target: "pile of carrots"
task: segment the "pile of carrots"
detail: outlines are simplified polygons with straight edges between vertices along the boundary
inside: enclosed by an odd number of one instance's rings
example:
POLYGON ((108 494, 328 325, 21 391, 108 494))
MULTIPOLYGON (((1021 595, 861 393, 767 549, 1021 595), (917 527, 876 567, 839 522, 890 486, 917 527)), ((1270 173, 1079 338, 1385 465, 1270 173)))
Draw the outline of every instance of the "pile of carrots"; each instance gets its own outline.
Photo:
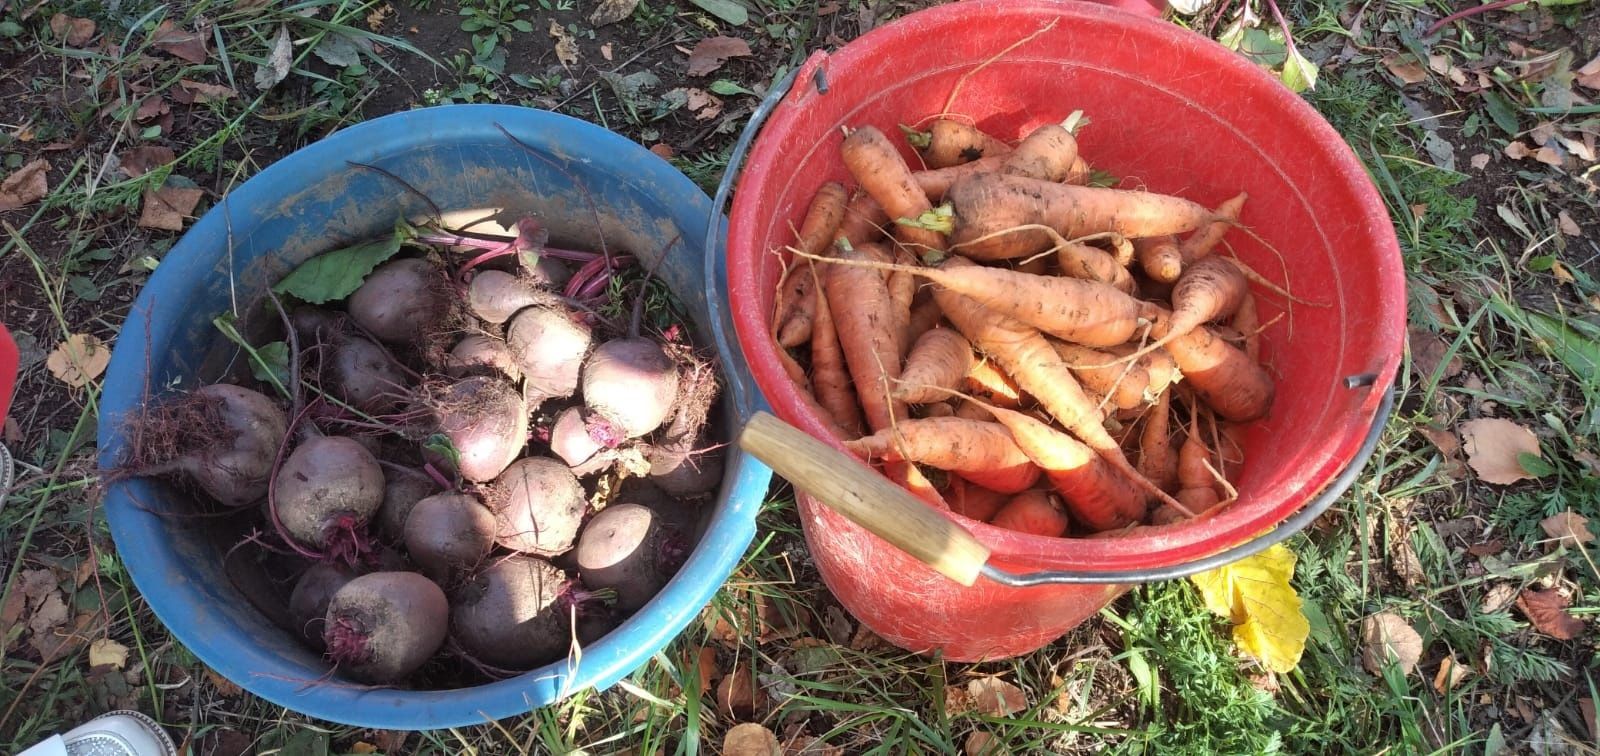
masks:
POLYGON ((839 153, 856 187, 829 181, 817 191, 795 236, 775 300, 771 330, 788 372, 845 447, 930 504, 1003 528, 1050 537, 1090 536, 1208 516, 1235 498, 1244 427, 1268 413, 1276 389, 1261 361, 1254 285, 1289 296, 1222 250, 1228 233, 1251 233, 1241 222, 1244 193, 1212 209, 1177 196, 1100 186, 1070 127, 1076 119, 1035 129, 1013 145, 953 119, 937 119, 924 132, 902 127, 921 165, 910 166, 889 136, 871 125, 848 130, 839 153))

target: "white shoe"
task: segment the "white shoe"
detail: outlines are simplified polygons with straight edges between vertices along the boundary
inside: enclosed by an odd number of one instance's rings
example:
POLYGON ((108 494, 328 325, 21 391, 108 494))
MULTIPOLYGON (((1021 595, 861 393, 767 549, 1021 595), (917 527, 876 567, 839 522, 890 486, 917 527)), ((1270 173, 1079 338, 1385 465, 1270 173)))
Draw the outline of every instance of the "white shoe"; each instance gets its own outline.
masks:
POLYGON ((19 756, 177 756, 177 748, 165 730, 150 717, 136 711, 112 711, 95 718, 63 734, 54 735, 22 752, 19 756))
POLYGON ((15 466, 13 457, 5 445, 0 442, 0 507, 4 504, 7 494, 14 483, 15 466))

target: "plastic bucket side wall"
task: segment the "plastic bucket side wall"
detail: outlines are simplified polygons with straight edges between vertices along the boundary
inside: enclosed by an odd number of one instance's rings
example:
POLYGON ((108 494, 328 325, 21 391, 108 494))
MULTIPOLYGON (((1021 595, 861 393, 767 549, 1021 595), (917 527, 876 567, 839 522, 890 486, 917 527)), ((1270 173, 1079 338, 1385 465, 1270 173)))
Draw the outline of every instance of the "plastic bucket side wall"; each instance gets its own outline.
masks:
MULTIPOLYGON (((581 121, 539 111, 501 106, 454 106, 399 114, 353 126, 278 162, 232 193, 196 224, 162 263, 130 313, 109 367, 100 434, 101 464, 113 464, 126 441, 116 434, 146 394, 189 385, 205 368, 192 355, 231 356, 209 319, 274 280, 306 258, 348 241, 387 231, 399 211, 419 219, 427 205, 378 174, 346 164, 346 160, 371 163, 399 175, 448 209, 492 206, 516 215, 537 210, 557 237, 594 243, 585 236, 596 218, 588 198, 598 203, 607 242, 650 258, 678 236, 659 272, 692 315, 697 343, 712 344, 701 266, 708 198, 688 179, 639 146, 581 121), (493 125, 496 121, 586 184, 587 198, 559 170, 512 144, 493 125)), ((657 599, 584 654, 580 670, 559 662, 518 677, 459 691, 358 691, 332 684, 306 686, 328 669, 315 655, 270 626, 229 584, 219 567, 221 553, 195 529, 151 512, 180 509, 171 487, 138 479, 114 486, 106 493, 107 516, 137 586, 173 633, 209 665, 263 698, 313 716, 357 726, 415 729, 465 725, 522 713, 580 687, 607 687, 635 668, 686 626, 730 572, 754 535, 754 515, 766 491, 771 471, 743 454, 731 453, 721 495, 689 560, 657 599)), ((723 420, 734 429, 747 412, 723 401, 723 420)), ((747 381, 739 361, 722 366, 730 382, 747 381)))

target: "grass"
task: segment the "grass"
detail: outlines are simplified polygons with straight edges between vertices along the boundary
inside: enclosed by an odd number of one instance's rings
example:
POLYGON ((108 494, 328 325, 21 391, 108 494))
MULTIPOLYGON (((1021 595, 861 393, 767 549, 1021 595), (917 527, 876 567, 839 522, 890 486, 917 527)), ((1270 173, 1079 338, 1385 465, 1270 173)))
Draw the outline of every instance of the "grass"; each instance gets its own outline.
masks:
MULTIPOLYGON (((1399 380, 1403 398, 1362 478, 1316 525, 1288 542, 1298 559, 1294 582, 1313 632, 1297 670, 1274 678, 1239 656, 1226 621, 1208 613, 1188 580, 1139 586, 1044 650, 989 664, 954 664, 873 643, 817 579, 788 489, 776 485, 760 514, 758 540, 697 622, 618 685, 497 723, 405 736, 313 722, 229 687, 170 639, 131 584, 100 517, 92 459, 98 385, 67 390, 39 364, 25 372, 17 455, 28 464, 0 512, 1 604, 24 592, 25 574, 45 573, 79 627, 59 657, 40 663, 24 625, 39 608, 31 595, 0 656, 0 750, 13 752, 92 713, 122 704, 156 714, 201 750, 230 742, 256 753, 346 753, 367 742, 397 753, 716 753, 729 726, 750 717, 785 738, 802 732, 846 753, 966 753, 986 739, 1015 753, 1481 753, 1556 733, 1577 742, 1586 734, 1575 700, 1596 693, 1592 640, 1557 641, 1534 631, 1518 608, 1487 606, 1491 590, 1552 583, 1573 593, 1573 613, 1592 626, 1600 588, 1592 547, 1555 546, 1538 522, 1568 509, 1599 520, 1597 332, 1588 299, 1598 293, 1594 242, 1561 233, 1561 211, 1596 223, 1582 169, 1555 179, 1527 164, 1484 175, 1458 164, 1475 152, 1497 155, 1548 114, 1538 83, 1495 80, 1519 129, 1501 130, 1487 96, 1427 85, 1398 94, 1383 57, 1426 49, 1401 31, 1441 10, 1417 1, 1370 9, 1358 33, 1336 5, 1285 4, 1302 49, 1355 50, 1340 66, 1325 68, 1307 99, 1337 128, 1368 169, 1393 218, 1407 268, 1409 326, 1445 344, 1438 367, 1427 372, 1414 342, 1399 380), (1485 484, 1423 434, 1486 416, 1509 418, 1537 432, 1544 461, 1535 478, 1510 487, 1485 484), (1363 618, 1392 611, 1417 630, 1425 646, 1417 672, 1371 674, 1361 666, 1363 618), (962 691, 992 678, 1017 686, 1024 706, 1008 715, 963 709, 962 691), (748 715, 723 710, 718 684, 740 674, 767 700, 748 715), (123 670, 89 667, 90 643, 110 639, 129 651, 123 670), (1427 148, 1435 137, 1460 145, 1456 170, 1440 169, 1427 148), (1473 670, 1454 687, 1433 685, 1445 659, 1473 670), (1419 118, 1418 101, 1440 116, 1419 118)), ((642 142, 692 143, 671 162, 710 194, 743 119, 701 124, 666 95, 682 82, 653 59, 606 62, 585 46, 587 70, 549 65, 546 17, 583 30, 587 10, 566 2, 481 0, 450 9, 412 0, 398 13, 443 15, 454 36, 425 50, 367 21, 384 3, 352 0, 171 6, 145 1, 108 8, 54 1, 27 20, 9 5, 0 15, 23 35, 0 45, 40 46, 42 62, 16 90, 35 99, 38 142, 92 132, 86 148, 54 158, 52 193, 37 207, 5 215, 0 257, 5 283, 35 294, 25 306, 3 299, 6 322, 49 348, 74 332, 111 339, 150 262, 157 264, 173 238, 133 227, 145 193, 181 175, 223 192, 289 150, 372 113, 402 78, 425 100, 523 102, 602 122, 642 142), (184 77, 230 87, 238 96, 190 111, 183 132, 145 136, 134 89, 184 77), (153 51, 148 33, 164 17, 186 24, 211 18, 211 59, 195 65, 153 51), (64 47, 50 35, 46 19, 57 10, 89 15, 124 44, 120 55, 64 47), (134 144, 171 145, 176 163, 136 178, 107 170, 102 158, 134 144), (263 92, 251 80, 281 26, 296 40, 289 78, 263 92), (315 52, 330 38, 389 50, 337 66, 315 52), (660 86, 620 87, 618 77, 658 67, 660 86), (43 100, 91 81, 82 99, 43 100)), ((666 48, 725 32, 756 42, 761 71, 743 71, 743 87, 770 81, 831 35, 854 36, 860 1, 823 17, 790 0, 758 0, 776 21, 732 30, 690 3, 645 2, 616 32, 666 48)), ((1488 25, 1434 46, 1459 64, 1502 52, 1503 32, 1488 25)), ((0 153, 37 153, 6 124, 0 153)), ((661 315, 665 292, 654 282, 646 312, 661 315)), ((878 16, 892 17, 910 6, 878 3, 878 16)), ((615 290, 638 280, 635 270, 616 279, 615 290)))

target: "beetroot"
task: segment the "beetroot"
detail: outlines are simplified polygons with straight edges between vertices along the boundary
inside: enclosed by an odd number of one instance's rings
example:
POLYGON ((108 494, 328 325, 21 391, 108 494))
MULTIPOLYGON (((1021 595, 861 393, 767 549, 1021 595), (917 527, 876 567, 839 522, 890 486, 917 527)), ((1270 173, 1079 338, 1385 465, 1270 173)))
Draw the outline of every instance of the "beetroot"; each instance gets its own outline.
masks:
POLYGON ((412 509, 405 526, 405 546, 412 559, 435 581, 447 584, 466 569, 474 568, 488 555, 494 544, 497 526, 493 514, 474 497, 466 494, 443 493, 424 498, 412 509))
POLYGON ((353 561, 355 555, 366 552, 368 548, 364 536, 364 526, 382 503, 385 490, 384 474, 376 459, 357 442, 342 436, 315 436, 301 443, 285 459, 277 475, 272 507, 286 534, 305 547, 324 550, 329 556, 353 561))
POLYGON ((498 521, 497 543, 515 551, 551 556, 564 552, 572 546, 586 508, 584 492, 576 477, 567 467, 554 460, 541 457, 527 457, 512 463, 494 483, 490 499, 498 521))
POLYGON ((575 548, 577 568, 585 585, 595 590, 613 589, 617 596, 616 608, 625 611, 637 610, 655 596, 681 565, 687 554, 688 545, 684 534, 665 524, 662 517, 652 509, 633 503, 613 503, 592 518, 585 526, 575 548))
POLYGON ((681 497, 699 496, 715 490, 720 484, 723 472, 723 457, 720 449, 707 448, 697 451, 697 446, 709 447, 704 432, 707 417, 718 392, 715 376, 706 365, 697 364, 686 370, 677 402, 677 411, 658 443, 648 446, 644 454, 650 465, 650 478, 666 492, 681 497))
POLYGON ((521 376, 515 360, 506 344, 500 339, 482 334, 472 334, 462 338, 452 349, 445 362, 445 371, 448 376, 458 378, 474 375, 502 376, 513 382, 519 381, 521 376))
MULTIPOLYGON (((551 427, 549 444, 552 452, 565 461, 576 476, 585 477, 605 469, 616 461, 616 455, 610 447, 595 438, 591 431, 598 430, 602 435, 613 432, 609 425, 593 429, 589 424, 593 418, 582 408, 574 406, 568 408, 557 415, 551 427)), ((606 439, 613 445, 622 439, 613 437, 606 439)))
POLYGON ((418 501, 435 493, 440 487, 427 474, 396 466, 384 468, 385 486, 383 500, 373 520, 378 530, 388 538, 398 542, 404 539, 405 524, 411 510, 418 501))
POLYGON ((419 668, 439 650, 447 634, 450 608, 444 593, 435 583, 420 575, 409 572, 374 572, 351 579, 333 595, 326 612, 323 636, 328 656, 342 673, 358 681, 374 684, 385 684, 398 682, 419 668))
POLYGON ((562 658, 570 647, 573 611, 583 615, 594 597, 579 589, 565 572, 542 558, 518 555, 496 561, 455 591, 452 596, 451 623, 456 639, 469 654, 486 663, 506 669, 524 670, 562 658))
POLYGON ((418 258, 397 258, 379 265, 347 299, 347 309, 352 319, 380 340, 391 343, 415 344, 445 317, 449 293, 443 273, 432 262, 418 258))
POLYGON ((673 413, 679 390, 678 365, 654 342, 640 337, 609 341, 597 347, 584 364, 582 372, 582 397, 588 407, 618 430, 623 438, 635 438, 654 431, 673 413))
POLYGON ((468 480, 481 483, 493 480, 515 459, 527 443, 529 430, 528 410, 520 394, 504 379, 481 376, 474 376, 459 380, 447 387, 434 403, 436 430, 448 437, 459 455, 459 473, 468 480))
POLYGON ((338 341, 329 366, 330 386, 334 395, 362 412, 376 414, 387 412, 395 406, 397 398, 405 392, 405 376, 401 369, 380 346, 364 338, 353 336, 338 341))
POLYGON ((551 307, 531 307, 522 310, 511 320, 506 341, 524 377, 525 392, 531 404, 547 399, 569 397, 576 391, 585 356, 589 353, 592 337, 590 329, 563 309, 551 307))
POLYGON ((324 648, 322 637, 324 621, 328 607, 334 594, 351 580, 358 576, 357 570, 347 566, 324 562, 314 564, 302 573, 290 595, 289 608, 290 614, 303 640, 318 651, 324 648))
POLYGON ((229 508, 243 508, 265 499, 277 451, 287 432, 288 418, 276 403, 259 392, 229 384, 209 384, 157 406, 131 423, 131 452, 114 474, 151 475, 181 474, 211 498, 229 508))
POLYGON ((552 295, 539 289, 535 281, 526 280, 510 273, 496 270, 486 270, 474 275, 468 289, 467 300, 469 310, 486 322, 496 324, 504 323, 525 308, 537 305, 554 303, 555 299, 552 295))

